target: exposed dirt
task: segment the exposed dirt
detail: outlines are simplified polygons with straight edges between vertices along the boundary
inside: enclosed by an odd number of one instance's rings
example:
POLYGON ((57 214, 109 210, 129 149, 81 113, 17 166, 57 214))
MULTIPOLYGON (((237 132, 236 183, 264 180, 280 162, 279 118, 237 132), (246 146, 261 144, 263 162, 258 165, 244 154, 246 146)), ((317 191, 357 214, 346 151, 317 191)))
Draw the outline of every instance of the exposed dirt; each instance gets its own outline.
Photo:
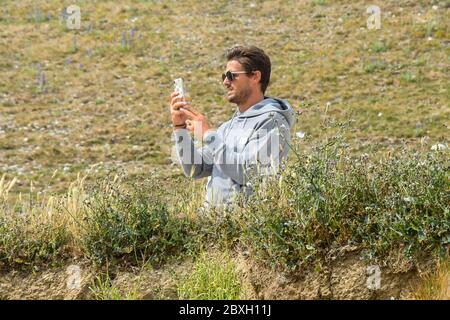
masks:
POLYGON ((293 275, 284 275, 245 260, 241 256, 239 264, 243 273, 243 278, 247 288, 251 288, 248 298, 253 299, 366 299, 411 299, 414 285, 418 278, 417 271, 411 271, 396 273, 388 268, 380 268, 379 288, 375 280, 375 273, 368 273, 369 266, 359 259, 357 253, 351 253, 340 259, 331 263, 319 272, 313 270, 293 275))
MULTIPOLYGON (((248 299, 413 299, 414 288, 421 278, 421 267, 398 264, 392 267, 376 266, 369 266, 362 261, 359 252, 345 252, 339 257, 327 264, 322 265, 321 270, 305 270, 290 275, 274 271, 256 262, 240 253, 235 256, 235 262, 238 270, 242 277, 244 292, 243 298, 248 299), (379 283, 375 275, 379 271, 379 283)), ((73 262, 67 266, 34 273, 14 271, 3 273, 0 277, 0 299, 92 299, 93 295, 91 289, 95 273, 87 261, 73 262)), ((110 273, 112 286, 122 294, 133 293, 132 297, 144 299, 177 299, 177 282, 191 272, 193 265, 191 259, 167 265, 160 269, 153 269, 145 268, 139 269, 115 270, 110 273)), ((431 271, 429 261, 424 267, 431 271)))
POLYGON ((32 300, 45 299, 83 299, 89 295, 89 288, 93 276, 87 262, 74 262, 64 267, 50 269, 43 271, 33 272, 19 271, 15 270, 0 274, 0 299, 28 299, 32 300), (81 275, 78 278, 77 274, 81 275))
POLYGON ((249 299, 338 299, 412 299, 415 286, 419 280, 419 274, 416 267, 406 271, 385 267, 368 265, 361 260, 358 252, 350 252, 323 266, 320 271, 308 270, 289 275, 276 272, 247 259, 241 255, 237 259, 238 267, 241 271, 244 285, 249 299), (379 282, 376 281, 379 274, 379 282))

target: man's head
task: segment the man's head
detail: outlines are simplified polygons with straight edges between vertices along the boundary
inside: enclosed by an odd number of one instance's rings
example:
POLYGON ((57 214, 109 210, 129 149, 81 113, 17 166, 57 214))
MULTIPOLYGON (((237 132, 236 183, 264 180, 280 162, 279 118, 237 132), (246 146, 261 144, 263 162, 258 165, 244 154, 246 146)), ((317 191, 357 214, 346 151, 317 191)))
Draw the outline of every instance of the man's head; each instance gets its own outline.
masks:
POLYGON ((263 95, 265 92, 270 80, 271 66, 270 58, 266 55, 264 51, 254 46, 247 47, 241 46, 237 46, 228 50, 226 54, 227 61, 226 76, 223 80, 223 84, 228 89, 227 97, 228 101, 239 105, 244 104, 253 97, 263 95))

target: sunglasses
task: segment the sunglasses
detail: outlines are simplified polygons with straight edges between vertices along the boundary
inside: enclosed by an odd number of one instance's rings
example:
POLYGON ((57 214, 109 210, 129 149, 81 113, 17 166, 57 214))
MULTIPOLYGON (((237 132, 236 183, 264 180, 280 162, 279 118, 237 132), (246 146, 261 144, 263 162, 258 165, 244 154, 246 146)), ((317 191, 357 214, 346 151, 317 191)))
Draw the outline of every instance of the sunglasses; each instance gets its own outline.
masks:
POLYGON ((241 74, 248 74, 252 72, 242 71, 234 71, 236 72, 227 71, 226 73, 222 74, 222 81, 224 81, 226 77, 229 81, 231 81, 235 80, 238 75, 241 74))

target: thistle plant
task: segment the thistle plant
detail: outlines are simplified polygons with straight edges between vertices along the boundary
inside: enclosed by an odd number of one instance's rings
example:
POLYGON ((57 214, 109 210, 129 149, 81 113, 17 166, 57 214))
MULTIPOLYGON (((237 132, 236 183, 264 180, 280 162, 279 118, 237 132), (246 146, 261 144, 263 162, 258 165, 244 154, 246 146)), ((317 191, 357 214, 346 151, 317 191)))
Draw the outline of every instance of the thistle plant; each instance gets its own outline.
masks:
POLYGON ((125 32, 122 32, 121 41, 121 45, 122 49, 126 49, 127 47, 127 43, 126 36, 125 32))
POLYGON ((136 34, 138 34, 137 40, 139 42, 141 39, 142 38, 140 34, 139 35, 138 33, 138 29, 136 28, 132 28, 129 32, 129 37, 127 40, 127 34, 126 32, 122 32, 121 37, 121 48, 124 49, 128 49, 132 47, 133 46, 133 42, 136 37, 136 34))
POLYGON ((136 28, 132 28, 130 31, 130 37, 128 41, 128 46, 131 47, 132 47, 133 39, 137 30, 136 28))
POLYGON ((40 92, 44 92, 45 90, 46 80, 45 75, 42 71, 40 74, 39 82, 38 84, 40 92))

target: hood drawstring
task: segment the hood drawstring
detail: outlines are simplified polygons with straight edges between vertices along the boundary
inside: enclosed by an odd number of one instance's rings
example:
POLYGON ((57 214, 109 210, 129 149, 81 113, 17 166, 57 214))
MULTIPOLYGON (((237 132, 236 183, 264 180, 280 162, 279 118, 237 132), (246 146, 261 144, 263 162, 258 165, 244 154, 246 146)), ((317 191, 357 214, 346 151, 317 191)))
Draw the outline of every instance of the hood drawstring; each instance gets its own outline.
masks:
POLYGON ((227 129, 226 135, 225 135, 224 140, 225 142, 228 136, 231 131, 235 117, 237 113, 237 110, 236 110, 227 129))

